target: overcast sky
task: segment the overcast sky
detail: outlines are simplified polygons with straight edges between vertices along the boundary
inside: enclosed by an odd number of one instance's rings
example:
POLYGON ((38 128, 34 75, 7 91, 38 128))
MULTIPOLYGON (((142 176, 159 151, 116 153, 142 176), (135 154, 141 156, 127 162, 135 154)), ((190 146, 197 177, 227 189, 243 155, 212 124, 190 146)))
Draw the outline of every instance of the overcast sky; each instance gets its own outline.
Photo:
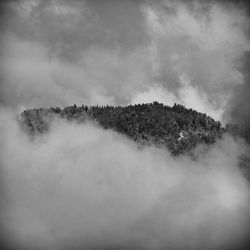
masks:
POLYGON ((0 245, 3 240, 19 249, 96 249, 134 248, 158 249, 242 249, 249 242, 249 184, 238 167, 240 156, 249 154, 249 148, 242 140, 225 136, 206 151, 202 146, 196 149, 192 159, 186 155, 174 158, 164 149, 149 147, 138 148, 136 143, 111 130, 104 130, 91 123, 78 124, 60 120, 53 121, 49 132, 30 140, 19 127, 16 118, 17 113, 26 108, 76 105, 124 105, 157 101, 172 106, 175 102, 208 114, 217 119, 236 122, 245 127, 250 134, 250 8, 244 1, 182 0, 47 0, 1 0, 0 5, 0 201, 0 245))
POLYGON ((165 104, 172 105, 176 102, 209 114, 215 118, 223 120, 228 108, 232 106, 232 101, 237 104, 243 88, 246 90, 246 76, 245 57, 250 48, 249 29, 249 7, 242 1, 177 1, 157 0, 153 1, 135 0, 91 0, 87 1, 75 0, 70 1, 60 0, 43 1, 39 0, 13 0, 11 1, 1 1, 0 44, 0 104, 6 106, 26 108, 45 106, 61 106, 86 104, 90 105, 99 104, 124 105, 152 101, 156 100, 165 104))

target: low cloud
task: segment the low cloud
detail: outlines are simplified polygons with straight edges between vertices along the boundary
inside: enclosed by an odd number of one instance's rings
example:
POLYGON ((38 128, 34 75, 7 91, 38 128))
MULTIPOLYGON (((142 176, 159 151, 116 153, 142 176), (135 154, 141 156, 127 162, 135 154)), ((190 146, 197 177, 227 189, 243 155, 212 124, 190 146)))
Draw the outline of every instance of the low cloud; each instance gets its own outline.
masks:
POLYGON ((150 103, 156 100, 159 102, 172 107, 176 103, 182 104, 187 108, 191 108, 196 110, 199 112, 205 113, 215 119, 222 121, 222 115, 228 98, 225 98, 224 103, 222 99, 220 108, 216 108, 213 104, 209 102, 207 94, 200 89, 196 86, 192 86, 189 79, 184 75, 180 75, 180 86, 175 93, 163 87, 159 84, 153 84, 146 90, 142 92, 137 93, 132 99, 131 104, 146 103, 150 103))
POLYGON ((52 106, 108 104, 117 105, 156 101, 171 105, 176 102, 208 114, 217 119, 236 122, 249 132, 249 30, 249 9, 245 1, 189 1, 116 1, 112 0, 68 1, 13 0, 0 2, 1 15, 0 30, 0 171, 1 175, 0 190, 1 207, 0 212, 1 240, 7 246, 20 249, 84 249, 124 248, 133 249, 245 249, 249 233, 249 184, 238 168, 238 158, 247 148, 242 141, 227 137, 219 141, 205 153, 197 150, 197 160, 191 159, 187 156, 173 157, 164 149, 149 147, 139 149, 135 143, 112 131, 103 129, 91 123, 78 124, 55 120, 49 133, 32 139, 19 128, 15 115, 25 108, 52 106))
POLYGON ((133 103, 147 92, 158 101, 162 101, 162 93, 170 93, 166 96, 175 96, 178 102, 210 114, 217 119, 222 119, 223 113, 227 112, 235 93, 235 89, 243 87, 247 72, 239 69, 238 62, 244 62, 246 51, 250 49, 249 38, 249 15, 247 6, 244 2, 200 1, 139 1, 134 0, 120 1, 107 0, 103 1, 94 0, 88 1, 3 1, 0 6, 2 10, 1 22, 0 61, 0 105, 16 107, 20 105, 27 107, 54 106, 64 106, 74 104, 101 104, 124 105, 133 103), (188 82, 188 94, 187 87, 182 80, 184 75, 188 82))
POLYGON ((52 249, 98 249, 126 247, 128 249, 160 249, 164 248, 179 249, 242 249, 246 246, 249 229, 249 185, 238 168, 238 157, 245 147, 243 143, 228 137, 218 141, 216 145, 205 153, 199 153, 197 159, 193 160, 186 156, 172 157, 166 150, 149 147, 141 149, 132 141, 110 130, 105 130, 91 123, 77 124, 59 120, 54 121, 49 132, 32 139, 18 127, 14 112, 1 109, 0 117, 1 149, 0 165, 1 169, 1 208, 0 221, 4 243, 15 248, 52 249))

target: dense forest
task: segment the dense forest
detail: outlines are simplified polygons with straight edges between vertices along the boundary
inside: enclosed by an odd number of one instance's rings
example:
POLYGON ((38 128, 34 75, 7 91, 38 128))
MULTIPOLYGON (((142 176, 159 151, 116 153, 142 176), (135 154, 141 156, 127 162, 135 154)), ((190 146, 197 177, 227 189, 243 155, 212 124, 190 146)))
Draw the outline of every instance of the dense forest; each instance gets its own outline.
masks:
MULTIPOLYGON (((237 126, 230 124, 223 127, 220 122, 203 113, 200 113, 192 109, 188 109, 181 105, 176 104, 171 107, 155 102, 152 103, 124 106, 91 106, 89 107, 84 105, 80 106, 75 105, 66 107, 62 109, 58 107, 54 108, 43 108, 26 110, 21 113, 19 119, 21 125, 27 132, 33 136, 40 134, 49 130, 49 125, 51 121, 55 117, 81 123, 87 121, 96 122, 105 129, 111 129, 127 136, 131 139, 137 142, 139 146, 154 145, 158 147, 166 147, 173 155, 186 154, 192 154, 192 150, 198 145, 201 144, 208 146, 215 143, 216 139, 221 138, 224 134, 229 133, 234 136, 238 136, 245 137, 237 126)), ((240 166, 250 181, 250 158, 243 155, 240 161, 240 166)))
POLYGON ((119 106, 115 107, 111 106, 92 106, 90 107, 83 105, 79 107, 75 105, 67 107, 63 109, 58 108, 45 108, 25 110, 20 116, 26 129, 32 134, 41 133, 48 130, 50 120, 54 117, 58 117, 69 120, 74 120, 78 122, 82 122, 89 120, 98 122, 100 126, 106 129, 112 129, 118 132, 126 135, 137 142, 141 145, 148 145, 153 144, 160 147, 165 146, 174 154, 187 152, 194 148, 199 143, 211 144, 215 142, 216 138, 220 138, 229 128, 223 128, 220 122, 213 119, 205 114, 196 111, 192 109, 186 109, 183 105, 176 104, 172 107, 166 106, 157 102, 147 104, 143 104, 131 105, 124 107, 119 106))

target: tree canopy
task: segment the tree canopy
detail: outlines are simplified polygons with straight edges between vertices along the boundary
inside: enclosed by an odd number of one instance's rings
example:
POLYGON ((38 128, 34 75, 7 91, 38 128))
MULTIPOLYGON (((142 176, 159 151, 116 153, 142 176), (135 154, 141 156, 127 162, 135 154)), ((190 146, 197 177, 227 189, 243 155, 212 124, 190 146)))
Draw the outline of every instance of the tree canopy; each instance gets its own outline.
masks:
POLYGON ((21 114, 22 126, 32 134, 43 133, 49 129, 50 120, 54 117, 57 117, 68 120, 73 120, 81 123, 87 120, 96 121, 99 125, 105 129, 112 129, 127 136, 142 145, 149 145, 153 144, 159 147, 166 147, 174 154, 178 154, 190 151, 199 143, 211 144, 215 142, 216 138, 220 138, 228 129, 222 127, 221 123, 203 113, 200 113, 192 109, 187 109, 183 106, 179 104, 175 104, 171 107, 157 102, 152 103, 131 105, 123 107, 119 106, 89 106, 84 105, 80 106, 75 105, 66 107, 62 109, 58 107, 54 108, 43 108, 26 110, 21 114))

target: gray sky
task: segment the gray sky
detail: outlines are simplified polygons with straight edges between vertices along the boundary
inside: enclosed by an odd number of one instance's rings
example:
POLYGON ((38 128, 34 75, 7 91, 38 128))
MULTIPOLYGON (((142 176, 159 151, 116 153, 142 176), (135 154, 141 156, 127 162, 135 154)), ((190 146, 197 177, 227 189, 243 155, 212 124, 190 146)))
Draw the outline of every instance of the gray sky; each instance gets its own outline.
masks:
POLYGON ((238 122, 250 132, 250 74, 249 6, 242 1, 234 1, 100 0, 53 0, 8 0, 0 2, 0 175, 1 182, 0 197, 1 206, 0 213, 1 241, 26 249, 60 249, 75 248, 98 249, 146 247, 153 249, 173 248, 178 249, 239 249, 247 244, 249 232, 249 184, 238 168, 241 154, 249 155, 249 148, 243 141, 227 137, 217 141, 208 151, 198 148, 194 153, 197 157, 191 159, 186 155, 174 158, 164 149, 149 147, 139 149, 135 142, 111 130, 104 130, 93 124, 85 123, 81 125, 60 120, 52 122, 50 131, 32 141, 25 135, 16 122, 16 113, 25 108, 57 106, 106 104, 119 105, 156 101, 171 105, 176 102, 208 114, 217 119, 238 122))
POLYGON ((165 0, 153 1, 129 0, 124 1, 112 0, 67 1, 61 0, 48 1, 34 0, 12 1, 1 1, 0 78, 0 103, 5 106, 27 108, 45 106, 63 106, 75 104, 105 104, 124 105, 132 103, 158 101, 171 105, 176 102, 209 114, 218 119, 229 118, 223 114, 234 114, 228 108, 234 109, 236 91, 241 98, 240 92, 246 85, 246 67, 242 67, 245 61, 245 55, 250 48, 248 6, 242 1, 188 1, 169 1, 165 0))

